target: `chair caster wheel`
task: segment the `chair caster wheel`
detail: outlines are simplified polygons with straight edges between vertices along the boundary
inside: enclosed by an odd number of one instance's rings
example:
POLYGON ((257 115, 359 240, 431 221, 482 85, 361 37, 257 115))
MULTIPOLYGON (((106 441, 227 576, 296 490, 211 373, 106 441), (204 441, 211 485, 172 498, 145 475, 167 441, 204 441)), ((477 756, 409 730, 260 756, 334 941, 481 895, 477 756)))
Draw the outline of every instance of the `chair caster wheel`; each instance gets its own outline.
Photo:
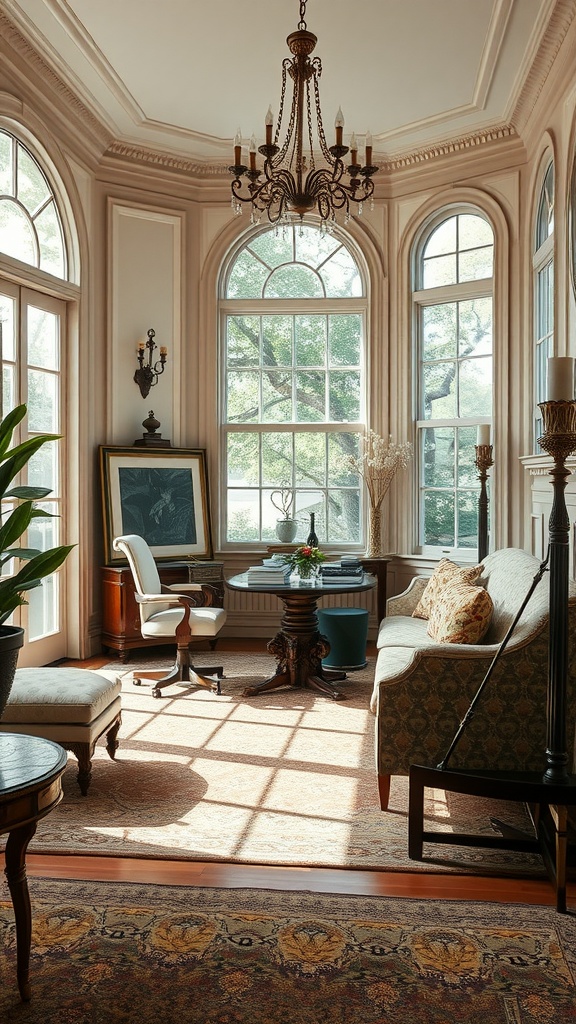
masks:
POLYGON ((136 686, 141 686, 141 680, 138 678, 134 678, 133 681, 133 685, 136 686))
POLYGON ((161 697, 161 690, 160 690, 156 688, 152 690, 152 696, 157 699, 161 697))

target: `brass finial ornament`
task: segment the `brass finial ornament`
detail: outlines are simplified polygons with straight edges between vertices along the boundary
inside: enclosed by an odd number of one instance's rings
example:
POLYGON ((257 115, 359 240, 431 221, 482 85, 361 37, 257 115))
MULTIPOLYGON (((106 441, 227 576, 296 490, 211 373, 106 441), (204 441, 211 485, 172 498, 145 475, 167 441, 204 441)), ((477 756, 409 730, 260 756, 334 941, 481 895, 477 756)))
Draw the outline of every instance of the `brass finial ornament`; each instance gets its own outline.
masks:
POLYGON ((343 211, 345 222, 349 219, 352 204, 356 213, 361 215, 363 202, 373 198, 374 186, 372 177, 379 168, 372 164, 372 135, 366 131, 364 165, 359 162, 356 135, 352 133, 349 147, 343 144, 344 118, 339 108, 335 123, 335 145, 328 146, 323 126, 318 82, 323 68, 319 57, 310 58, 318 38, 307 30, 305 19, 307 0, 301 0, 299 28, 286 38, 292 57, 283 60, 280 106, 274 133, 274 116, 270 107, 265 119, 265 143, 257 148, 256 139, 252 136, 249 146, 249 165, 242 164, 242 136, 239 128, 234 141, 234 163, 229 169, 232 175, 232 207, 237 214, 241 213, 243 204, 251 204, 251 222, 259 222, 263 212, 271 223, 292 220, 294 215, 301 219, 308 213, 317 211, 324 227, 335 220, 338 212, 343 211), (284 141, 280 141, 284 115, 286 89, 288 76, 293 80, 293 91, 284 141), (263 169, 256 167, 257 151, 264 157, 263 169), (350 163, 346 167, 342 159, 350 152, 350 163), (316 160, 322 156, 326 166, 316 166, 316 160))

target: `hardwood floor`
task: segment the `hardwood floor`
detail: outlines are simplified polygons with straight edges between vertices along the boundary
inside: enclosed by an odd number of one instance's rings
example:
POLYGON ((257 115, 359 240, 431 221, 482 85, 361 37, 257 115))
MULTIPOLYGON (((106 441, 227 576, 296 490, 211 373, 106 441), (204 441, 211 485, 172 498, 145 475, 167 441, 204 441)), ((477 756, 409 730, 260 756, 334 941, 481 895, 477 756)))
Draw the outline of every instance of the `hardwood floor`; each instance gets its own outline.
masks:
MULTIPOLYGON (((555 894, 552 886, 548 881, 410 872, 397 872, 246 865, 233 863, 122 858, 113 857, 57 856, 29 853, 27 859, 27 874, 46 877, 238 888, 244 887, 289 890, 305 890, 356 895, 376 895, 424 899, 475 900, 505 903, 514 902, 555 906, 555 894)), ((265 649, 264 640, 219 639, 218 650, 252 651, 265 649)), ((104 655, 84 661, 66 662, 77 667, 96 668, 110 662, 110 656, 104 655)), ((570 910, 576 911, 576 882, 568 886, 568 902, 570 910)), ((369 656, 375 654, 375 648, 369 649, 369 656)))

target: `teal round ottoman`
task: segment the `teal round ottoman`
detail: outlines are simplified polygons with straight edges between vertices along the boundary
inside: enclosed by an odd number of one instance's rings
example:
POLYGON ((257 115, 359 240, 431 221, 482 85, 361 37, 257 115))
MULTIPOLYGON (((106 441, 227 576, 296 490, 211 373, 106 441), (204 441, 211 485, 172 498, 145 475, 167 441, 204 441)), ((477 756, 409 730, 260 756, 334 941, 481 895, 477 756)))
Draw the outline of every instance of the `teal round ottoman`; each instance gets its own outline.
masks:
POLYGON ((368 610, 359 608, 338 607, 334 608, 319 609, 317 613, 320 633, 325 636, 330 644, 330 652, 322 661, 322 665, 327 668, 338 668, 346 670, 360 669, 366 666, 366 649, 368 633, 368 623, 369 615, 368 610))

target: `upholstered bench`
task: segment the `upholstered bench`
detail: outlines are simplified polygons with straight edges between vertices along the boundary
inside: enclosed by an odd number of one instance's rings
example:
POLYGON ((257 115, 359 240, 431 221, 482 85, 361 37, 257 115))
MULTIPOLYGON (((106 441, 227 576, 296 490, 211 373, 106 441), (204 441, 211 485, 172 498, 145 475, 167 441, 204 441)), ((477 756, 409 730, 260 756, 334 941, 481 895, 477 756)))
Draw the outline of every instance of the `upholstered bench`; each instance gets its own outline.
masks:
POLYGON ((0 722, 0 731, 33 735, 53 740, 74 753, 78 762, 78 782, 82 795, 87 795, 91 777, 91 760, 97 740, 105 733, 108 754, 113 758, 118 747, 117 737, 121 722, 121 680, 117 673, 110 671, 95 671, 64 667, 17 668, 8 701, 0 722))

